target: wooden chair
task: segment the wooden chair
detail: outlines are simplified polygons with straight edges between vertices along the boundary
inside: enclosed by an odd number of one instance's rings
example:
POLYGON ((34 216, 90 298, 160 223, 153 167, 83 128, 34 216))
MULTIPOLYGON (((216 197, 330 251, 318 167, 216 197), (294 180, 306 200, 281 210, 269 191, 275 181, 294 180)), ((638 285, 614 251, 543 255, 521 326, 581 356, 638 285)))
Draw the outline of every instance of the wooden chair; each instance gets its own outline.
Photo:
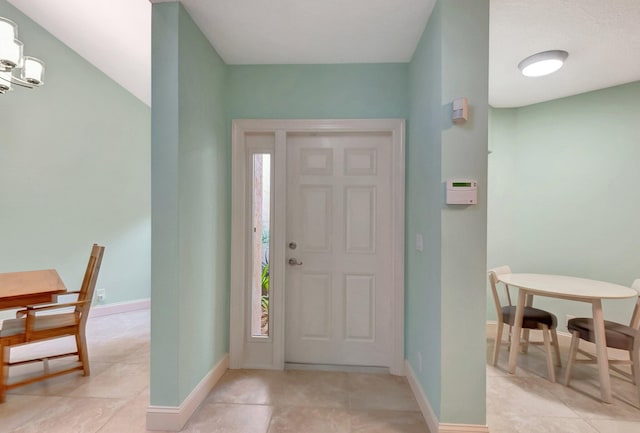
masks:
MULTIPOLYGON (((605 337, 607 347, 628 351, 630 360, 609 359, 610 368, 620 374, 630 379, 637 386, 638 402, 640 406, 640 279, 636 279, 631 286, 639 293, 629 325, 605 320, 605 337), (620 364, 626 364, 631 366, 631 374, 616 367, 620 364)), ((572 334, 568 363, 565 375, 565 386, 569 385, 571 378, 573 367, 576 363, 597 363, 597 357, 579 348, 580 339, 595 343, 593 318, 571 318, 566 326, 572 334), (588 359, 577 359, 578 352, 588 359)))
POLYGON ((2 377, 0 383, 0 403, 4 402, 6 391, 14 388, 79 370, 87 377, 90 373, 85 334, 85 327, 105 247, 94 244, 92 250, 80 290, 68 294, 77 294, 77 301, 43 306, 30 306, 17 312, 17 318, 3 321, 0 331, 0 364, 2 368, 2 377), (74 335, 76 343, 76 351, 68 353, 10 363, 10 347, 46 340, 58 338, 74 335), (8 379, 9 367, 34 362, 44 362, 44 373, 40 375, 9 384, 8 379), (78 356, 79 364, 61 371, 50 372, 48 368, 48 360, 60 358, 68 356, 78 356), (55 312, 61 309, 67 309, 60 312, 55 312))
MULTIPOLYGON (((549 377, 551 382, 555 382, 555 372, 551 348, 553 344, 555 355, 555 365, 561 366, 560 352, 556 330, 557 324, 557 320, 556 316, 549 312, 527 305, 524 311, 522 327, 523 334, 526 333, 525 346, 529 344, 543 344, 545 347, 549 377), (543 337, 543 343, 528 341, 528 330, 541 330, 543 337)), ((498 276, 511 273, 510 266, 501 266, 488 271, 489 280, 497 313, 497 329, 496 340, 492 360, 492 365, 496 366, 500 347, 504 344, 508 344, 513 337, 511 331, 515 322, 516 306, 512 305, 511 298, 508 285, 498 282, 498 276), (498 292, 498 284, 504 285, 507 303, 503 305, 498 292), (502 339, 504 324, 509 325, 509 337, 508 342, 503 342, 502 339)))

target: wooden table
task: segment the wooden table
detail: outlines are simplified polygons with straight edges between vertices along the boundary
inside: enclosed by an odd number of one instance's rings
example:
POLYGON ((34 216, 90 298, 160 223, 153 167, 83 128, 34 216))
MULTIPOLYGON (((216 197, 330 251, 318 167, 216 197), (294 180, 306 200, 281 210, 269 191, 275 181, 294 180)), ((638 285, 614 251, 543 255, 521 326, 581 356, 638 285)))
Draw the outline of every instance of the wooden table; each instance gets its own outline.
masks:
POLYGON ((52 269, 47 270, 41 270, 18 272, 0 273, 0 310, 24 307, 28 305, 33 305, 53 302, 58 295, 64 294, 67 290, 56 270, 52 269))
MULTIPOLYGON (((524 309, 527 296, 534 295, 566 299, 591 303, 596 344, 596 353, 598 364, 602 400, 607 403, 611 403, 612 399, 604 323, 601 300, 630 298, 636 296, 637 292, 629 287, 595 280, 566 276, 539 274, 514 273, 499 275, 498 280, 506 284, 518 288, 518 298, 513 335, 520 336, 524 309)), ((511 342, 509 360, 509 370, 511 374, 515 373, 520 342, 520 338, 512 338, 511 342)))

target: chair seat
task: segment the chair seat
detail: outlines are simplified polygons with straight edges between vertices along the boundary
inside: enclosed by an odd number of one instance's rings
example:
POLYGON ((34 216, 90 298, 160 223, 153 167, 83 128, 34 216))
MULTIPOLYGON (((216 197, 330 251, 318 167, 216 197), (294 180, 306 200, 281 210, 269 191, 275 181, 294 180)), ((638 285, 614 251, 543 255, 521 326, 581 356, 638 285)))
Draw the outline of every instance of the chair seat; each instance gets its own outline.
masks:
MULTIPOLYGON (((638 331, 629 326, 618 323, 604 320, 605 330, 606 346, 613 348, 630 351, 633 347, 634 338, 638 335, 638 331)), ((568 321, 567 329, 571 332, 578 332, 581 339, 595 343, 595 339, 593 319, 589 318, 573 318, 568 321)))
MULTIPOLYGON (((538 329, 540 324, 545 324, 550 329, 556 328, 557 324, 557 317, 550 312, 532 307, 525 307, 523 318, 522 328, 527 329, 538 329)), ((503 321, 512 326, 515 324, 516 306, 504 306, 502 310, 503 321)))
MULTIPOLYGON (((34 331, 41 331, 60 328, 77 325, 78 323, 76 314, 72 312, 68 313, 51 315, 43 315, 35 317, 34 326, 34 331)), ((13 336, 25 333, 25 318, 15 319, 4 320, 2 323, 2 327, 0 330, 0 337, 4 337, 13 336)))

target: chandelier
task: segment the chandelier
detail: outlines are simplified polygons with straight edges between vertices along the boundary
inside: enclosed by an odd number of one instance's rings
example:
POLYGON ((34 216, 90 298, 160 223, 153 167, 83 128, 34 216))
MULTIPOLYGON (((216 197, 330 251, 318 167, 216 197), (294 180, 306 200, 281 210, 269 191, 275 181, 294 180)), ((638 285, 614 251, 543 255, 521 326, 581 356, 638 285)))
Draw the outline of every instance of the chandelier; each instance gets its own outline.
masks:
POLYGON ((44 66, 44 62, 36 58, 23 55, 23 43, 17 39, 17 25, 12 21, 6 18, 0 17, 0 95, 12 90, 13 85, 31 88, 43 85, 44 66))

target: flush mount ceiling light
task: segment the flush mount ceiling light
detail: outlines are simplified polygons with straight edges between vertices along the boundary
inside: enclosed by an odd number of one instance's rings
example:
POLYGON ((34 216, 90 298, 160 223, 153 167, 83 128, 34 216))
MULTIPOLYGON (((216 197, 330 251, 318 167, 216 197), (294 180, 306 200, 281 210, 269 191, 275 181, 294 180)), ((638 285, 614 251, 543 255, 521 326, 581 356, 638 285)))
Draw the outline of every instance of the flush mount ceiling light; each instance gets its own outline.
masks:
POLYGON ((0 95, 12 90, 14 84, 22 87, 31 88, 37 87, 43 85, 44 66, 44 62, 36 58, 23 55, 23 43, 17 39, 17 25, 12 21, 0 16, 0 95))
POLYGON ((550 74, 556 71, 562 67, 564 62, 568 56, 568 52, 561 50, 551 50, 538 53, 528 57, 523 60, 518 64, 518 68, 521 70, 522 74, 528 77, 537 77, 550 74))

